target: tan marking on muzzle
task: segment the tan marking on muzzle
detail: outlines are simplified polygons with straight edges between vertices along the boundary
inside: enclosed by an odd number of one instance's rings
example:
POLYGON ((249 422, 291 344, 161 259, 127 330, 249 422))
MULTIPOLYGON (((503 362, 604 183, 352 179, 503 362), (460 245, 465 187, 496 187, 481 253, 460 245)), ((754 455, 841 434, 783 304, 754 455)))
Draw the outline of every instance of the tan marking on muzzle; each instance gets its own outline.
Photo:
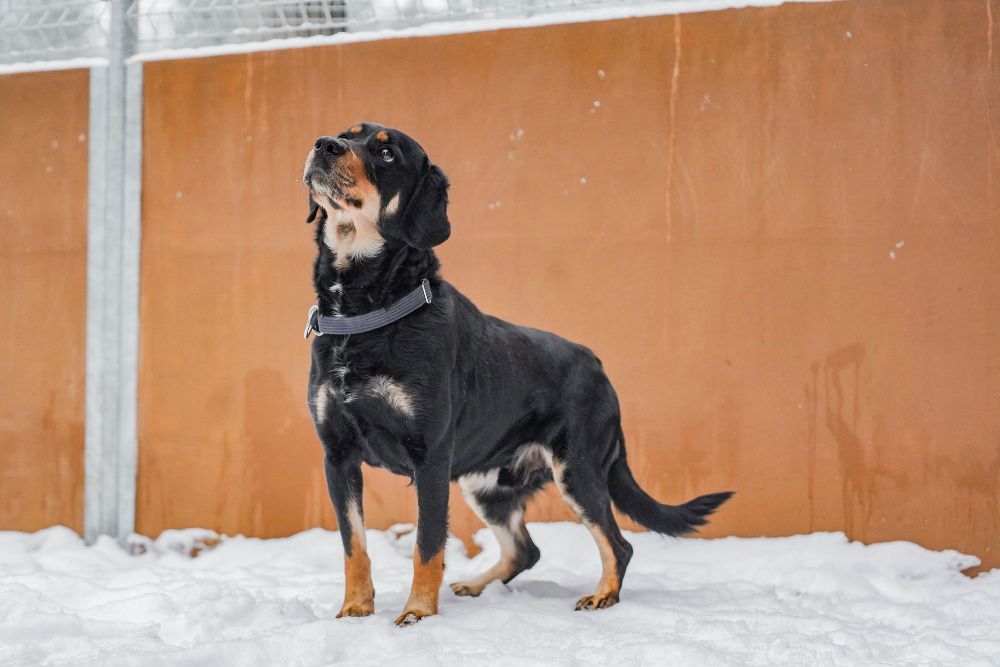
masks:
POLYGON ((326 211, 330 222, 324 230, 324 241, 335 253, 334 266, 341 270, 348 268, 353 260, 373 257, 380 252, 385 242, 378 229, 378 219, 381 208, 381 198, 373 183, 369 180, 363 162, 352 150, 348 150, 333 163, 330 176, 343 192, 343 197, 313 189, 314 198, 326 211), (334 201, 339 208, 333 206, 334 201))

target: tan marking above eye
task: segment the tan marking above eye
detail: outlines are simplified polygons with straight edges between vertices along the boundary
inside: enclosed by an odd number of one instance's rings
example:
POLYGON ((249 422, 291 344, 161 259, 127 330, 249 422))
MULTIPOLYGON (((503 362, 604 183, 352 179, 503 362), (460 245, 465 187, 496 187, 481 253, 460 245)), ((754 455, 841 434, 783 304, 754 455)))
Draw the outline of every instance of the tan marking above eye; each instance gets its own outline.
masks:
POLYGON ((390 200, 386 205, 384 211, 386 215, 390 216, 395 214, 398 209, 399 203, 399 193, 396 193, 390 200))
POLYGON ((376 134, 376 138, 380 141, 385 142, 389 140, 389 136, 387 132, 388 131, 383 130, 381 131, 380 131, 376 134))
POLYGON ((353 150, 348 150, 338 160, 336 177, 341 189, 336 193, 315 191, 314 198, 325 209, 330 221, 324 228, 324 242, 335 254, 334 267, 343 270, 350 266, 352 260, 373 257, 381 251, 384 241, 379 231, 377 222, 381 212, 381 198, 365 172, 364 164, 353 150), (337 200, 335 204, 331 197, 337 200))
POLYGON ((360 125, 356 125, 350 128, 350 132, 354 134, 359 134, 363 131, 363 127, 360 125))

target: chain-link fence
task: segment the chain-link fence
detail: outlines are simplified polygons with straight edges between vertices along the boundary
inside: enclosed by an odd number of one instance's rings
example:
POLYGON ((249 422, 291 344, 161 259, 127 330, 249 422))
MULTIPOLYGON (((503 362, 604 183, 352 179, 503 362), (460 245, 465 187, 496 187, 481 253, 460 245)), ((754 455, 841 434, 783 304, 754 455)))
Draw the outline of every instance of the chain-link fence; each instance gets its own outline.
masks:
MULTIPOLYGON (((590 7, 636 4, 636 0, 133 0, 126 13, 128 41, 134 54, 176 48, 193 48, 332 34, 343 31, 401 28, 437 21, 479 18, 529 16, 548 12, 590 7)), ((0 64, 106 56, 109 42, 110 0, 0 0, 0 64)), ((649 2, 668 2, 672 0, 645 0, 649 2)))
POLYGON ((45 61, 105 56, 108 48, 108 30, 110 19, 110 4, 101 0, 0 0, 0 64, 19 62, 45 61))
POLYGON ((332 34, 349 28, 349 19, 344 0, 139 0, 130 7, 127 16, 139 52, 162 49, 209 46, 223 44, 254 42, 285 38, 332 34))

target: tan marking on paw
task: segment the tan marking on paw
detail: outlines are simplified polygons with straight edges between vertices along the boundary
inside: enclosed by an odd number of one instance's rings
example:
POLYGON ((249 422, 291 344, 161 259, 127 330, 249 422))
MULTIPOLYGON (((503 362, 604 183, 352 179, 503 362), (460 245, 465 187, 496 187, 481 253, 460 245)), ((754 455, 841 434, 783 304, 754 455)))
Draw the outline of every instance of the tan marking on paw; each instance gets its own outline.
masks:
POLYGON ((507 525, 490 524, 486 520, 473 494, 467 494, 466 499, 472 508, 489 527, 493 533, 500 547, 500 557, 497 563, 481 574, 471 579, 451 584, 451 588, 455 595, 476 597, 491 583, 496 580, 505 580, 511 577, 517 569, 517 545, 515 536, 520 534, 524 531, 523 518, 523 509, 512 513, 507 525))
POLYGON ((344 600, 341 611, 337 614, 337 618, 369 615, 374 612, 374 589, 371 578, 371 563, 366 550, 365 529, 360 508, 353 500, 348 506, 347 513, 351 528, 351 555, 345 555, 345 585, 344 600))
POLYGON ((600 527, 589 520, 582 508, 575 501, 568 492, 563 481, 565 473, 565 464, 553 458, 551 465, 554 480, 564 500, 577 515, 581 522, 591 533, 598 547, 602 563, 602 575, 594 595, 581 598, 576 605, 576 610, 586 610, 606 608, 618 603, 620 587, 617 561, 610 540, 600 527))
POLYGON ((617 602, 620 589, 617 562, 611 543, 603 531, 596 525, 585 522, 586 527, 590 530, 599 549, 602 565, 602 575, 594 595, 589 597, 604 599, 612 596, 615 600, 603 606, 609 606, 617 602))
POLYGON ((607 608, 616 604, 619 602, 619 593, 617 591, 600 594, 582 597, 576 604, 575 610, 579 611, 583 610, 590 611, 607 608))
POLYGON ((364 617, 374 614, 374 600, 345 603, 335 618, 352 617, 364 617))
POLYGON ((483 582, 476 579, 460 582, 456 582, 449 585, 456 596, 478 597, 489 582, 483 582))
POLYGON ((426 617, 437 614, 438 610, 438 597, 443 578, 444 566, 444 549, 425 562, 421 559, 418 548, 414 548, 414 569, 413 581, 409 598, 403 611, 395 621, 396 626, 404 626, 413 624, 426 617))

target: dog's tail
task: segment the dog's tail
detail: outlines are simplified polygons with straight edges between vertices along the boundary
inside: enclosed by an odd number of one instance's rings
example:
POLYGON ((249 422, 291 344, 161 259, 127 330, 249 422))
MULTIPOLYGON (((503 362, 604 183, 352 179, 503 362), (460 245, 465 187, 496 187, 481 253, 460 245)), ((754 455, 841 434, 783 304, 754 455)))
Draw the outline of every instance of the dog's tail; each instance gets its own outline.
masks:
POLYGON ((635 521, 648 529, 658 533, 674 536, 680 536, 695 531, 697 527, 707 523, 707 517, 735 493, 730 491, 704 495, 677 506, 663 504, 651 497, 639 486, 627 464, 624 449, 609 471, 609 487, 611 498, 618 509, 635 521))

